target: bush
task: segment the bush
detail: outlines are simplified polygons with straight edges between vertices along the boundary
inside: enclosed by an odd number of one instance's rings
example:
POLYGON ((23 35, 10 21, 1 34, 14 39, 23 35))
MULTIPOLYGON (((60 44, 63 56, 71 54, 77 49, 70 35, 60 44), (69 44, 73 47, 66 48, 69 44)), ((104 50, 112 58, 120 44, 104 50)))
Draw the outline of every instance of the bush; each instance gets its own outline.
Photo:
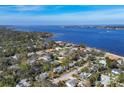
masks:
POLYGON ((20 61, 19 67, 20 65, 21 70, 26 71, 28 70, 29 66, 27 63, 27 58, 26 57, 22 57, 20 61))
POLYGON ((81 72, 88 72, 89 70, 89 68, 85 67, 81 69, 81 72))
POLYGON ((99 74, 98 72, 93 74, 89 77, 89 79, 92 85, 93 84, 94 86, 95 82, 95 81, 99 81, 100 72, 99 74))
POLYGON ((124 74, 120 74, 118 77, 118 80, 116 80, 120 83, 124 83, 124 74))
POLYGON ((44 65, 43 63, 43 68, 42 68, 44 72, 49 71, 51 68, 50 64, 45 63, 44 65))
POLYGON ((80 47, 85 48, 87 47, 83 44, 80 44, 80 47))
POLYGON ((65 81, 59 81, 58 84, 59 87, 65 87, 66 85, 65 86, 65 81))
POLYGON ((4 78, 1 82, 0 80, 0 87, 12 87, 16 86, 16 82, 15 82, 14 78, 10 77, 6 77, 8 78, 4 78))
POLYGON ((119 68, 122 70, 124 70, 124 65, 121 65, 119 68))

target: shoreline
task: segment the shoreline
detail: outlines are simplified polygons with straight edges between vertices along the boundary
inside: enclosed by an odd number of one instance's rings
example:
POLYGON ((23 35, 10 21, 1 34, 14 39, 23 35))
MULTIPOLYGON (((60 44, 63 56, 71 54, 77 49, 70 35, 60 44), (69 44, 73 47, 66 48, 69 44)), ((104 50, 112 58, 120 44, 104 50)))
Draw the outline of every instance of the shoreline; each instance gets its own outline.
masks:
MULTIPOLYGON (((115 60, 119 59, 123 59, 124 61, 124 57, 116 54, 114 54, 110 52, 105 51, 105 57, 109 57, 113 59, 117 59, 115 60)), ((89 47, 86 46, 86 48, 95 49, 99 51, 102 51, 100 49, 89 47)))
MULTIPOLYGON (((124 60, 124 56, 119 55, 109 52, 105 51, 105 57, 110 57, 114 59, 119 59, 120 58, 124 60)), ((55 40, 55 42, 64 43, 69 43, 70 45, 70 43, 75 45, 80 46, 80 44, 76 44, 71 42, 60 41, 59 39, 59 41, 55 40)), ((103 51, 97 48, 94 48, 87 46, 86 45, 86 49, 95 49, 99 51, 103 51)), ((84 43, 84 45, 85 45, 85 44, 84 43)))
POLYGON ((106 51, 106 56, 112 56, 119 59, 120 58, 124 60, 124 57, 119 55, 114 54, 107 52, 106 51))
POLYGON ((0 84, 1 87, 8 86, 19 87, 23 87, 44 86, 42 87, 48 86, 52 87, 55 86, 60 87, 64 86, 66 87, 70 86, 75 87, 75 86, 80 87, 85 87, 89 86, 93 87, 102 86, 114 86, 112 85, 111 85, 110 81, 114 82, 118 86, 124 86, 123 81, 124 75, 123 77, 124 71, 124 57, 107 52, 106 51, 95 48, 89 47, 86 45, 82 43, 83 44, 76 44, 71 42, 58 40, 59 41, 50 39, 51 34, 47 32, 21 32, 5 29, 7 28, 1 28, 0 31, 1 32, 0 36, 1 40, 0 51, 1 51, 0 58, 0 75, 4 78, 0 78, 1 79, 0 84), (116 83, 115 79, 117 75, 118 76, 117 81, 116 83), (54 82, 59 82, 55 85, 54 82), (85 84, 87 83, 85 81, 89 82, 89 84, 85 84), (42 85, 41 82, 45 82, 42 85), (95 82, 99 82, 99 86, 97 83, 95 82), (111 59, 107 58, 109 57, 113 59, 111 59), (10 82, 5 82, 5 81, 9 81, 10 82))

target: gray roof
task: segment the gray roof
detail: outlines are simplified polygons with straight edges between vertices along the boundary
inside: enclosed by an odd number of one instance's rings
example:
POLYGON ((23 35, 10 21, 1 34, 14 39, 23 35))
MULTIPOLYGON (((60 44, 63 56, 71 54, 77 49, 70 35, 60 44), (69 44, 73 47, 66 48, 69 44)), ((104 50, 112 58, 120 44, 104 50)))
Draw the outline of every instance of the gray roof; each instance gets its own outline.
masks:
POLYGON ((36 80, 41 81, 49 77, 48 73, 46 72, 44 73, 43 73, 35 77, 36 80))
POLYGON ((90 77, 91 73, 88 73, 84 72, 80 74, 80 77, 84 79, 88 79, 86 78, 90 77))
POLYGON ((23 79, 15 86, 18 87, 29 87, 30 85, 29 81, 28 83, 27 80, 28 79, 23 79))
POLYGON ((63 71, 63 67, 62 66, 58 66, 58 67, 53 69, 53 72, 61 73, 63 71))

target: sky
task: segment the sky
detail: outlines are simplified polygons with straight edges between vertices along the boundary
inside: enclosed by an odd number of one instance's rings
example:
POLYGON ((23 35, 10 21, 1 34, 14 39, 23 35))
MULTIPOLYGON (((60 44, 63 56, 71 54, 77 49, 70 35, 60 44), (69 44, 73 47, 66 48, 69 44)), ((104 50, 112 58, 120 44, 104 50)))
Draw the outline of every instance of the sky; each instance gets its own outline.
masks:
POLYGON ((21 5, 22 6, 18 5, 17 6, 13 5, 8 6, 6 5, 0 5, 0 25, 90 25, 107 24, 124 24, 124 5, 117 6, 117 5, 80 5, 39 5, 29 5, 25 6, 21 5))

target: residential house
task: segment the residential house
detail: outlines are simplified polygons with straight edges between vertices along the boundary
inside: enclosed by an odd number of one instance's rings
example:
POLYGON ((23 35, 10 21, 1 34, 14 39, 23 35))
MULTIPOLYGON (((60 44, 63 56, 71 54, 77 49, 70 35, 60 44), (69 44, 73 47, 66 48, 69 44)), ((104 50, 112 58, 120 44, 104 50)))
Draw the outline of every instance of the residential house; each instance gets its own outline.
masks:
POLYGON ((32 57, 30 58, 28 58, 27 62, 30 64, 32 64, 36 62, 36 58, 32 57))
POLYGON ((46 54, 41 57, 39 58, 42 59, 45 61, 52 61, 52 58, 50 54, 46 54))
POLYGON ((120 74, 122 71, 119 69, 112 69, 112 71, 110 71, 114 74, 120 74))
POLYGON ((101 84, 102 84, 106 87, 109 83, 110 85, 110 77, 106 75, 103 75, 102 73, 101 78, 101 84))
POLYGON ((100 65, 96 64, 94 65, 90 68, 90 72, 97 72, 99 67, 99 66, 100 65))
POLYGON ((21 57, 20 56, 19 54, 14 54, 16 55, 12 56, 13 59, 17 60, 21 57))
POLYGON ((32 85, 26 80, 28 79, 23 79, 15 86, 18 87, 30 87, 32 85))
POLYGON ((75 63, 69 63, 69 67, 74 67, 75 65, 75 63))
POLYGON ((67 83, 65 83, 67 87, 76 87, 78 83, 78 80, 76 79, 71 79, 67 81, 65 82, 67 83))
POLYGON ((49 76, 50 75, 46 72, 44 73, 43 73, 35 77, 35 78, 37 81, 41 81, 48 78, 49 76))
POLYGON ((58 73, 62 73, 64 69, 63 68, 62 66, 59 66, 55 68, 54 67, 53 72, 58 73))
POLYGON ((61 52, 60 50, 59 55, 63 57, 67 55, 68 53, 68 51, 64 50, 62 51, 61 52))
POLYGON ((30 54, 29 52, 27 56, 30 57, 36 54, 34 52, 30 52, 30 54))
POLYGON ((82 72, 84 73, 80 73, 80 78, 85 79, 86 79, 91 76, 91 73, 90 73, 82 72))
POLYGON ((99 60, 99 63, 103 65, 104 66, 106 66, 107 62, 106 64, 106 60, 99 60))

